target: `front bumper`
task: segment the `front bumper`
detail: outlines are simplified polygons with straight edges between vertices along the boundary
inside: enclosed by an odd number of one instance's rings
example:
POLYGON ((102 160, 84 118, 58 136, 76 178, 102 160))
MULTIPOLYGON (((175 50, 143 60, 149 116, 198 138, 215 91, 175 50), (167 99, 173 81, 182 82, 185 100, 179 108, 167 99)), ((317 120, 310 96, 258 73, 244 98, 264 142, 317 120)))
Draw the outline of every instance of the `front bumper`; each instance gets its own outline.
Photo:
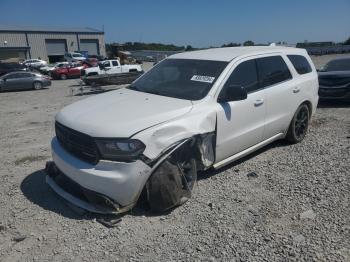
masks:
MULTIPOLYGON (((121 209, 132 206, 137 202, 138 198, 141 193, 143 188, 151 173, 151 167, 150 167, 140 160, 130 163, 107 161, 100 160, 96 165, 90 164, 75 157, 63 149, 56 138, 54 138, 51 143, 53 160, 59 171, 83 189, 93 192, 111 199, 111 200, 119 205, 121 209)), ((54 189, 54 191, 70 202, 83 208, 89 210, 86 206, 82 206, 82 203, 78 201, 73 201, 72 198, 67 199, 67 192, 54 181, 50 175, 47 179, 49 185, 54 189)))
POLYGON ((44 82, 43 80, 43 85, 44 87, 51 86, 52 83, 51 80, 45 80, 44 82))
POLYGON ((319 95, 320 99, 336 99, 343 100, 350 99, 350 87, 331 87, 321 86, 320 84, 319 91, 319 95))

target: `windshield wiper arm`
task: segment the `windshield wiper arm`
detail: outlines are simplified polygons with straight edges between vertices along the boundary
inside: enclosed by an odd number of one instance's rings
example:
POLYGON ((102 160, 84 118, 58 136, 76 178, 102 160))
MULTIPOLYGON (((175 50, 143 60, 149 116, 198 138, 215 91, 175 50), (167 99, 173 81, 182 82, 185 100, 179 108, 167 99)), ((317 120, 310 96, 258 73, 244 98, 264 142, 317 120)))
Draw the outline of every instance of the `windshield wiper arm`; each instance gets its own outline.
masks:
POLYGON ((161 95, 162 94, 158 91, 154 90, 146 90, 148 91, 144 91, 144 92, 157 95, 161 95))
POLYGON ((139 91, 141 90, 135 85, 129 85, 129 87, 128 88, 132 90, 139 91))

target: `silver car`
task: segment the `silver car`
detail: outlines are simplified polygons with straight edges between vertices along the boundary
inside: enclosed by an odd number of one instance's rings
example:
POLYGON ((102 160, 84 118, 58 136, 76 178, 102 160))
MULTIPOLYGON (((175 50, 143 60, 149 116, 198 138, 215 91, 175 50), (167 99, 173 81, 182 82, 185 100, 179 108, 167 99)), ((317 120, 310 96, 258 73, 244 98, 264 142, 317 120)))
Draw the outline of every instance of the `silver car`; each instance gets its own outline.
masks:
POLYGON ((0 91, 7 90, 31 89, 38 90, 51 85, 51 81, 49 77, 37 73, 29 72, 22 72, 18 71, 20 72, 12 72, 0 77, 0 91))

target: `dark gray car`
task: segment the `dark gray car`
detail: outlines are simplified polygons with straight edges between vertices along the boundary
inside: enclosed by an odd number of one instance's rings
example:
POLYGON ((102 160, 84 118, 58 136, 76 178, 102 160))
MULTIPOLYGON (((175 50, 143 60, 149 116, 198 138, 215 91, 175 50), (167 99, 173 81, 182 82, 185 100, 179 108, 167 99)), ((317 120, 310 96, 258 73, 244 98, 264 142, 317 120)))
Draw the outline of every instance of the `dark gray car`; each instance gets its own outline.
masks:
POLYGON ((344 58, 339 58, 332 60, 326 64, 323 68, 319 70, 318 74, 319 80, 319 95, 320 99, 327 100, 333 99, 342 100, 346 100, 350 101, 350 57, 342 57, 344 58))
POLYGON ((38 90, 51 85, 51 81, 49 77, 41 75, 41 74, 30 72, 12 72, 0 77, 0 91, 7 90, 31 89, 38 90))

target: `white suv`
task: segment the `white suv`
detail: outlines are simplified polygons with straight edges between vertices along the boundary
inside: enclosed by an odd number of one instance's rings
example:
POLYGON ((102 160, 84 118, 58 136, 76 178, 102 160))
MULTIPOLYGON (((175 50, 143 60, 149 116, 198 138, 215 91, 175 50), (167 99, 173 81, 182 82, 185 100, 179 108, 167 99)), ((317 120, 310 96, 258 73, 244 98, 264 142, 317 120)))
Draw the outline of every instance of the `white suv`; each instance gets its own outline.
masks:
POLYGON ((305 137, 310 118, 316 109, 318 98, 318 80, 315 68, 305 50, 285 47, 235 47, 186 52, 168 57, 128 87, 82 100, 66 107, 56 115, 56 136, 52 141, 53 162, 47 164, 47 182, 56 192, 69 201, 90 211, 102 213, 118 213, 131 209, 142 195, 154 210, 165 210, 180 204, 189 198, 197 177, 197 171, 222 167, 276 140, 285 138, 292 143, 298 143, 305 137))
POLYGON ((67 62, 71 62, 84 61, 86 60, 86 56, 85 58, 82 54, 79 53, 71 52, 69 53, 65 53, 64 58, 67 62))

